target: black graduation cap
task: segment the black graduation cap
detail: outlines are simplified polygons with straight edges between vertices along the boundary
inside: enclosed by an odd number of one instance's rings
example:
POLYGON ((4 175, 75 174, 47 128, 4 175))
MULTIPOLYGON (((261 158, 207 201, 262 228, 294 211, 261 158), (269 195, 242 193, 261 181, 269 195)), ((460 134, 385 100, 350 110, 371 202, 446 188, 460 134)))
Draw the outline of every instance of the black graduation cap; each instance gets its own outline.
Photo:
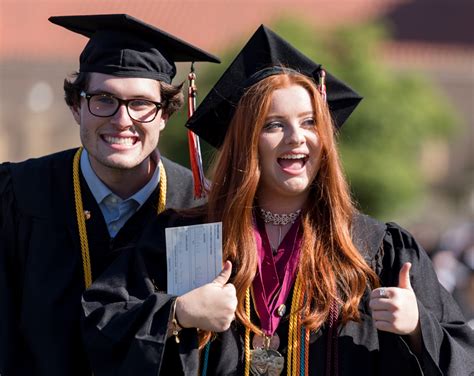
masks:
POLYGON ((58 16, 50 17, 48 21, 90 38, 80 56, 80 72, 95 72, 125 77, 151 78, 170 83, 176 72, 175 62, 190 61, 205 61, 219 63, 220 59, 196 47, 138 19, 126 14, 104 14, 102 15, 88 15, 58 16))
MULTIPOLYGON (((309 77, 318 82, 321 65, 312 61, 267 27, 261 25, 237 56, 197 109, 186 125, 190 129, 212 145, 218 148, 223 142, 229 124, 234 114, 236 106, 246 89, 261 80, 271 75, 278 74, 285 70, 296 71, 309 77)), ((363 98, 341 81, 326 72, 327 101, 336 127, 340 128, 361 100, 363 98)))

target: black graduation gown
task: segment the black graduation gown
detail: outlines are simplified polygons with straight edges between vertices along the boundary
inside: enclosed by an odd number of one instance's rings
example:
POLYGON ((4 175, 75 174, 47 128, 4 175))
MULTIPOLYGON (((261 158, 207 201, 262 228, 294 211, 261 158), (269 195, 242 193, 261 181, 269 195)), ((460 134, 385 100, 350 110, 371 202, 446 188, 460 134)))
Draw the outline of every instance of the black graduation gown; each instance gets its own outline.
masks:
MULTIPOLYGON (((199 367, 199 356, 195 329, 187 329, 182 332, 180 346, 175 344, 173 338, 166 339, 166 331, 169 320, 171 301, 175 298, 162 292, 166 290, 166 262, 164 228, 199 223, 199 219, 181 217, 170 210, 154 220, 144 232, 138 248, 125 251, 99 280, 83 294, 84 320, 84 338, 96 376, 123 375, 197 375, 199 367)), ((453 299, 439 284, 427 254, 406 231, 393 223, 381 224, 366 216, 357 215, 354 222, 353 239, 367 261, 379 275, 383 286, 397 286, 399 270, 405 262, 412 262, 411 283, 418 299, 423 345, 422 357, 418 358, 411 352, 403 336, 377 331, 370 314, 368 290, 360 305, 361 322, 351 322, 337 329, 337 354, 334 359, 339 376, 360 375, 470 375, 474 370, 474 336, 453 299)), ((244 363, 243 328, 234 322, 229 330, 219 334, 210 347, 207 375, 242 375, 244 363)), ((324 327, 310 336, 309 375, 326 375, 327 340, 328 330, 324 327)), ((286 356, 288 320, 283 319, 278 331, 282 343, 279 351, 286 356)))
MULTIPOLYGON (((82 376, 91 374, 82 344, 80 332, 81 295, 84 290, 84 281, 80 246, 75 214, 72 177, 72 164, 75 149, 19 163, 5 163, 0 166, 0 375, 5 376, 30 375, 41 376, 82 376)), ((116 257, 119 249, 134 243, 149 220, 156 216, 158 188, 140 209, 129 220, 112 241, 109 236, 102 214, 87 185, 81 175, 81 185, 84 209, 91 211, 91 218, 86 221, 93 278, 97 277, 116 257)), ((163 158, 167 178, 167 207, 188 207, 196 205, 192 195, 193 184, 191 172, 183 167, 163 158)))

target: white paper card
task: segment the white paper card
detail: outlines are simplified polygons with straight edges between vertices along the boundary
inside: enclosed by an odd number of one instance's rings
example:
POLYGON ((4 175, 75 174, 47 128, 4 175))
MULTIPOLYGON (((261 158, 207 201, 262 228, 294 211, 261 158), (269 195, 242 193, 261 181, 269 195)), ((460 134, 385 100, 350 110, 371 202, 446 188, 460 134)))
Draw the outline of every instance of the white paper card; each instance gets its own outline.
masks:
POLYGON ((212 281, 219 274, 222 269, 222 222, 169 228, 165 228, 167 261, 167 274, 168 294, 177 295, 181 295, 189 291, 212 281))

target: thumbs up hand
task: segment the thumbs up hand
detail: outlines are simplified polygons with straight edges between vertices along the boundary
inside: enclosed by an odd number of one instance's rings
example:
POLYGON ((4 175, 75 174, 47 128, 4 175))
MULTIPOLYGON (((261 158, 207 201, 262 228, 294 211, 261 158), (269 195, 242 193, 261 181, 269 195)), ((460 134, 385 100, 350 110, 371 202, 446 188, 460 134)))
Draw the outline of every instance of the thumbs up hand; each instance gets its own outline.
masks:
POLYGON ((372 316, 375 322, 375 325, 378 330, 390 332, 402 335, 411 335, 416 334, 419 330, 419 314, 416 296, 411 286, 409 274, 411 267, 411 263, 405 263, 400 270, 398 287, 383 287, 375 289, 371 292, 369 305, 372 310, 372 316))
POLYGON ((237 305, 236 289, 233 284, 227 283, 231 275, 232 265, 230 261, 227 260, 220 274, 212 282, 193 290, 177 298, 176 305, 176 318, 181 327, 192 327, 210 331, 219 332, 227 330, 235 316, 235 312, 237 305))

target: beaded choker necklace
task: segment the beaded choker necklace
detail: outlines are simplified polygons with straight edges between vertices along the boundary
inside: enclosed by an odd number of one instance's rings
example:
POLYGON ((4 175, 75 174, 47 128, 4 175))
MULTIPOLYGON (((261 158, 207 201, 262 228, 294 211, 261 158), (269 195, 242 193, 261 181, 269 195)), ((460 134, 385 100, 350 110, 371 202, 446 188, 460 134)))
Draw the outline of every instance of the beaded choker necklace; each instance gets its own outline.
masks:
MULTIPOLYGON (((73 160, 73 181, 75 204, 76 212, 76 216, 81 247, 82 258, 84 278, 84 282, 86 289, 92 284, 92 276, 88 241, 85 221, 90 218, 90 212, 83 209, 83 206, 79 175, 80 161, 80 157, 83 149, 82 147, 77 150, 73 160)), ((159 164, 160 174, 159 191, 157 209, 157 214, 160 214, 165 209, 166 195, 166 175, 164 167, 160 159, 159 164)))
POLYGON ((261 217, 265 223, 269 223, 276 226, 283 226, 289 224, 289 223, 293 224, 299 216, 302 210, 300 209, 292 213, 286 214, 281 214, 273 213, 262 208, 259 208, 259 212, 261 217))
POLYGON ((300 209, 292 213, 286 214, 281 214, 273 213, 269 211, 259 208, 259 212, 261 217, 266 224, 270 224, 278 227, 279 233, 278 240, 276 245, 272 245, 270 239, 269 240, 272 252, 275 256, 278 252, 278 247, 280 246, 282 239, 282 226, 289 224, 293 224, 298 218, 302 210, 300 209))

